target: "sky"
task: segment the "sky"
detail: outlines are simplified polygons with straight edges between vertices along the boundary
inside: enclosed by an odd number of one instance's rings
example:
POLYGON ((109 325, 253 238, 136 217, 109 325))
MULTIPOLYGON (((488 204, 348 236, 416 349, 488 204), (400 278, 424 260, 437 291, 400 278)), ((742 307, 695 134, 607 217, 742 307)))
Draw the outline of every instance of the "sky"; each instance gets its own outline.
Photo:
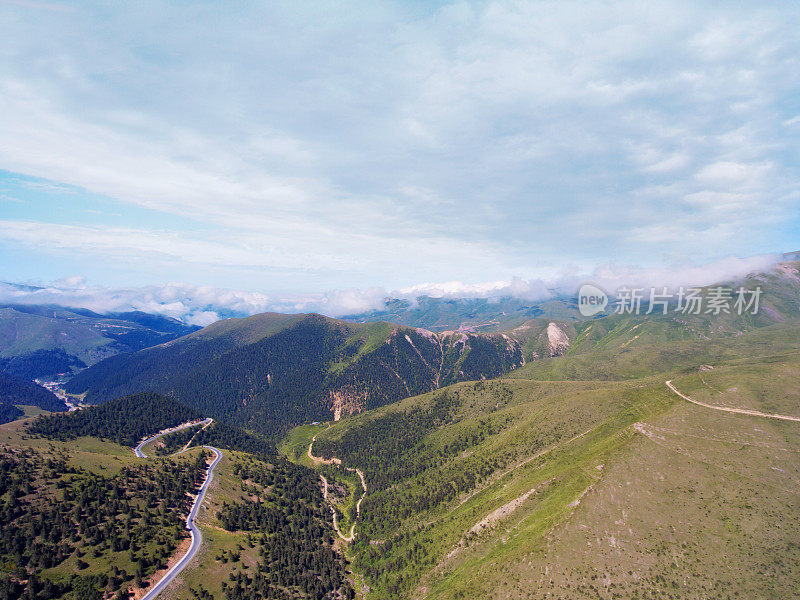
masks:
POLYGON ((0 0, 0 281, 33 283, 57 290, 168 290, 197 295, 201 289, 259 299, 256 305, 302 305, 306 298, 362 306, 392 290, 439 290, 464 295, 538 289, 581 272, 683 272, 709 265, 709 278, 734 259, 800 250, 800 5, 796 3, 654 2, 485 2, 97 3, 0 0))

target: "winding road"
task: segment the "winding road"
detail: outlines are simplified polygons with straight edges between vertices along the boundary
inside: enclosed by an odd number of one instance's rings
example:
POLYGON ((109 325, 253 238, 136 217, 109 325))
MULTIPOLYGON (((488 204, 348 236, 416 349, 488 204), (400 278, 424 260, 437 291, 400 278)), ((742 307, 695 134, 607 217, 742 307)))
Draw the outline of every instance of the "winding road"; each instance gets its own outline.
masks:
MULTIPOLYGON (((158 596, 192 560, 197 553, 202 543, 202 535, 195 522, 199 510, 204 500, 207 491, 213 479, 213 473, 214 469, 222 457, 222 452, 217 448, 210 446, 202 446, 216 455, 207 470, 205 479, 196 496, 186 522, 186 527, 190 531, 191 539, 190 547, 181 559, 143 596, 141 600, 152 600, 158 596)), ((208 418, 204 421, 197 421, 183 424, 177 427, 162 431, 142 441, 134 450, 136 457, 147 458, 141 448, 164 435, 183 429, 203 424, 206 428, 213 420, 208 418)), ((181 450, 174 454, 181 454, 187 450, 188 445, 181 450)))
MULTIPOLYGON (((134 449, 134 454, 140 458, 146 458, 147 456, 142 450, 144 446, 165 435, 184 429, 196 426, 203 424, 205 428, 212 423, 214 419, 208 418, 203 420, 188 422, 175 427, 163 430, 139 443, 134 449)), ((181 453, 187 449, 185 446, 181 453)))
MULTIPOLYGON (((352 542, 355 538, 355 521, 352 525, 349 535, 345 535, 341 530, 338 524, 338 520, 336 511, 332 503, 329 503, 333 516, 333 521, 334 529, 342 540, 348 543, 352 542)), ((363 492, 356 504, 356 520, 360 515, 361 504, 366 496, 367 490, 366 482, 363 472, 357 468, 346 467, 346 470, 357 473, 360 479, 363 490, 363 492)), ((335 457, 328 460, 313 455, 312 449, 317 436, 316 434, 309 445, 308 452, 308 456, 313 462, 323 464, 331 464, 342 465, 341 460, 335 457)), ((320 473, 320 477, 323 483, 323 496, 326 501, 328 497, 328 480, 320 473)))
POLYGON ((682 393, 673 385, 671 380, 664 382, 669 389, 682 398, 694 404, 707 408, 720 411, 761 417, 789 421, 800 422, 800 417, 761 412, 755 410, 724 407, 708 404, 694 399, 689 396, 682 393))

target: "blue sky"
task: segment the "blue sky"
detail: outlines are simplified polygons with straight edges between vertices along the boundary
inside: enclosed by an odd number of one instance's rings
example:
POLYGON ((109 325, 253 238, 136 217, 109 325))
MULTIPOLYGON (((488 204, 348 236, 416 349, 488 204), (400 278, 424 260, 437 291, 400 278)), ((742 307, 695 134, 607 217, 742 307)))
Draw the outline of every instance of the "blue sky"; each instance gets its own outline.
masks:
POLYGON ((95 286, 155 286, 172 282, 275 294, 312 294, 334 289, 401 289, 439 281, 459 285, 558 277, 608 264, 656 268, 799 249, 798 151, 800 139, 800 6, 794 3, 755 4, 662 2, 470 2, 152 3, 100 4, 0 1, 0 280, 43 282, 79 275, 95 286))

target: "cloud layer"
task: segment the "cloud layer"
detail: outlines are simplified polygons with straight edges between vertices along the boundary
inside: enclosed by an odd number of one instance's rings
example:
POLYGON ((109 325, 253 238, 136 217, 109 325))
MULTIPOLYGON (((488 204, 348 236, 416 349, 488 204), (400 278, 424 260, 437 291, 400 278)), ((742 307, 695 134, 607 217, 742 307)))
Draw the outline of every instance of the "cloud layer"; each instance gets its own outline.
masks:
POLYGON ((94 280, 110 282, 114 273, 138 284, 177 280, 256 289, 407 288, 424 281, 537 280, 572 263, 585 270, 605 261, 658 265, 689 258, 702 262, 726 256, 789 250, 798 230, 798 172, 800 9, 792 2, 767 6, 672 2, 520 2, 490 1, 435 4, 382 2, 203 5, 132 2, 110 9, 94 4, 0 3, 0 169, 38 189, 36 198, 24 199, 0 176, 0 243, 5 254, 27 258, 2 264, 6 278, 54 278, 67 261, 94 280), (88 205, 87 196, 109 199, 102 208, 88 205))
POLYGON ((423 284, 399 290, 387 290, 383 288, 336 290, 320 294, 296 295, 269 295, 258 292, 223 289, 179 283, 137 288, 115 289, 87 285, 84 278, 77 276, 61 279, 43 287, 28 289, 21 286, 0 283, 0 304, 53 304, 70 307, 88 308, 100 313, 138 310, 170 316, 191 324, 204 326, 225 317, 249 315, 269 311, 294 313, 303 312, 316 312, 335 317, 358 314, 385 308, 387 298, 397 298, 415 302, 422 296, 451 299, 464 298, 513 298, 535 302, 561 295, 574 295, 581 283, 592 282, 611 292, 620 287, 662 287, 697 286, 732 280, 751 273, 770 270, 780 257, 776 255, 764 255, 745 259, 729 258, 704 265, 676 265, 662 269, 647 269, 606 265, 586 274, 566 273, 553 280, 525 280, 517 277, 512 280, 469 284, 457 281, 423 284))

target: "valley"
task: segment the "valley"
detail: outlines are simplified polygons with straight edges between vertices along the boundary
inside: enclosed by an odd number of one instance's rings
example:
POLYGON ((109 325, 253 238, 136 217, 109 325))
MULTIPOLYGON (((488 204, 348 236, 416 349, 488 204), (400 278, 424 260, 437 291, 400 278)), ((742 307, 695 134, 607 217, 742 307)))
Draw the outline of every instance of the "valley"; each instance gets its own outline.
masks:
POLYGON ((71 375, 105 358, 166 342, 195 331, 197 327, 186 325, 178 320, 137 311, 103 314, 84 309, 68 308, 53 305, 9 304, 0 307, 0 368, 11 375, 25 379, 54 380, 60 376, 71 375))
POLYGON ((485 0, 297 2, 0 0, 0 600, 800 600, 800 23, 800 2, 566 1, 485 0))
MULTIPOLYGON (((737 408, 721 411, 687 402, 664 385, 663 379, 651 377, 621 382, 546 382, 516 379, 453 386, 447 399, 430 394, 326 429, 317 437, 316 452, 341 456, 344 464, 362 464, 370 491, 354 546, 356 567, 364 570, 374 598, 444 598, 489 597, 499 589, 508 598, 589 597, 604 598, 736 597, 729 590, 747 589, 749 598, 791 597, 796 579, 790 563, 797 554, 797 524, 800 507, 800 429, 796 422, 763 417, 755 396, 744 397, 737 408), (409 437, 410 422, 431 423, 431 410, 444 418, 409 437), (492 434, 490 422, 504 423, 492 434), (426 419, 408 419, 419 410, 426 419)), ((770 377, 773 368, 797 368, 797 359, 766 355, 747 362, 759 374, 736 379, 726 364, 714 368, 743 388, 770 377)), ((710 371, 677 376, 681 390, 710 371)))
MULTIPOLYGON (((361 493, 359 498, 355 501, 350 518, 352 524, 348 533, 343 533, 338 523, 339 508, 334 504, 331 493, 329 493, 331 486, 326 476, 320 473, 320 477, 323 487, 323 497, 330 505, 333 518, 333 526, 339 536, 344 542, 349 543, 355 539, 355 531, 356 523, 361 514, 361 505, 367 494, 367 488, 363 472, 358 467, 348 467, 344 470, 357 474, 360 483, 361 493)), ((313 455, 313 445, 316 438, 316 434, 308 446, 307 456, 314 465, 332 465, 341 466, 341 462, 338 458, 334 457, 327 459, 313 455)), ((348 510, 343 510, 343 514, 347 514, 348 510)), ((357 491, 354 495, 358 495, 357 491)))
POLYGON ((16 420, 1 426, 0 447, 12 483, 1 496, 0 510, 14 532, 0 552, 0 577, 8 577, 8 600, 19 600, 33 585, 37 599, 102 600, 131 595, 140 600, 248 600, 256 598, 343 600, 590 598, 621 600, 696 598, 788 598, 798 593, 800 547, 800 315, 793 316, 792 294, 800 293, 796 262, 755 277, 766 289, 762 316, 609 315, 581 321, 527 320, 505 333, 435 332, 385 323, 354 324, 314 315, 265 315, 221 322, 160 345, 109 358, 74 376, 67 388, 82 395, 85 407, 68 413, 55 395, 57 412, 18 403, 16 420), (54 511, 57 500, 84 517, 107 515, 91 526, 71 533, 72 542, 54 546, 46 527, 25 545, 21 535, 54 511), (96 495, 71 505, 72 489, 92 489, 96 495), (34 473, 26 487, 22 473, 34 473))

